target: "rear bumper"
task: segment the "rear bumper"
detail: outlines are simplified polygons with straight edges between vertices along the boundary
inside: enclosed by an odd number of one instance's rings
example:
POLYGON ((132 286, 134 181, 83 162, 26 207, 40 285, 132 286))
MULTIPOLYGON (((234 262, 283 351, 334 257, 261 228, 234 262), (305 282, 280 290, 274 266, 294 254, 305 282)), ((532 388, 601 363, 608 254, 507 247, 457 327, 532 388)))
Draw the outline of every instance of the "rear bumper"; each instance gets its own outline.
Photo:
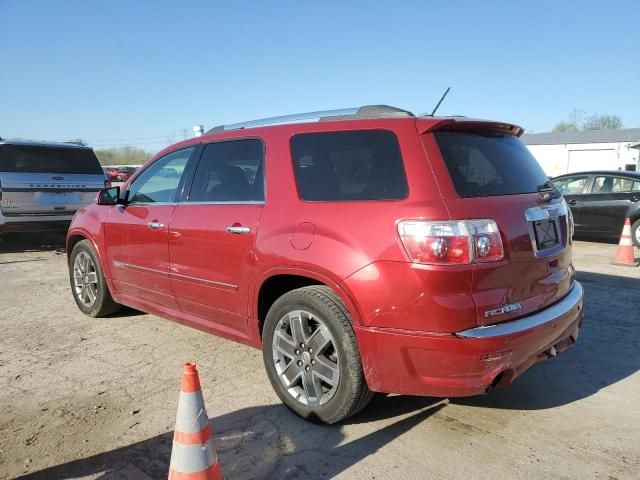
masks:
POLYGON ((14 215, 6 216, 0 213, 0 232, 4 233, 15 232, 50 231, 50 230, 61 231, 68 229, 75 212, 62 215, 14 215))
POLYGON ((583 321, 583 287, 575 281, 572 289, 563 299, 546 309, 529 316, 509 322, 464 330, 456 334, 425 333, 386 328, 356 327, 366 379, 371 390, 380 392, 445 397, 470 396, 484 393, 494 386, 503 386, 510 383, 523 372, 536 363, 568 349, 576 340, 583 321))

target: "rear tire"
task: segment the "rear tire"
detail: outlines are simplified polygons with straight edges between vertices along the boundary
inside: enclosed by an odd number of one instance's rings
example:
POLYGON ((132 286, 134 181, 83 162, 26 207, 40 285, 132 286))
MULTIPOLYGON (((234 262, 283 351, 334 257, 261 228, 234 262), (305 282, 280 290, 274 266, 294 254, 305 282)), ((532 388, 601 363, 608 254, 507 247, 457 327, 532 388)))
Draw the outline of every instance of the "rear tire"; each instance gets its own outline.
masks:
POLYGON ((367 405, 374 395, 366 384, 355 334, 349 313, 335 292, 325 286, 308 286, 284 294, 270 308, 265 320, 263 331, 263 358, 268 377, 279 398, 292 411, 303 418, 331 424, 341 421, 357 413, 367 405))
POLYGON ((82 240, 75 245, 70 256, 69 269, 70 285, 75 302, 83 313, 91 317, 104 317, 121 309, 121 305, 115 302, 111 296, 96 253, 89 240, 82 240))
POLYGON ((640 249, 640 218, 633 222, 633 223, 631 227, 631 234, 633 242, 635 246, 635 247, 640 249))

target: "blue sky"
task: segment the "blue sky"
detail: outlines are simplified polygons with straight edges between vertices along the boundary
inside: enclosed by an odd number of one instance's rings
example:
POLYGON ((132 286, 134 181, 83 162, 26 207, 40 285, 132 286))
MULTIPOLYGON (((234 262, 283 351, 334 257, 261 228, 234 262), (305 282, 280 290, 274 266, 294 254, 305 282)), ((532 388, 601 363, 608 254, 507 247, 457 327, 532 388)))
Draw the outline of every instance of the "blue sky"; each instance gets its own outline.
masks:
POLYGON ((320 2, 290 1, 70 1, 0 0, 0 136, 61 140, 82 137, 98 148, 130 143, 153 151, 182 138, 195 122, 210 126, 275 115, 386 102, 418 113, 429 112, 447 85, 453 89, 438 112, 496 119, 518 123, 530 131, 547 131, 574 109, 620 115, 626 127, 640 127, 640 2, 615 2, 530 2, 324 1, 320 2))

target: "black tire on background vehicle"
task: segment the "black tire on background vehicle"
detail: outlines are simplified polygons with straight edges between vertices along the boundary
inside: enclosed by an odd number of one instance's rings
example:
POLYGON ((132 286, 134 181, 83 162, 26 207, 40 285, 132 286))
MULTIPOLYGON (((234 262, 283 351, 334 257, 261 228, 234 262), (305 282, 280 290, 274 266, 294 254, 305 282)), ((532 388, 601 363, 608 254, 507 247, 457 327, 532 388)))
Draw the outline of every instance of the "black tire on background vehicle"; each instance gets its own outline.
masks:
POLYGON ((640 218, 633 222, 633 223, 631 227, 631 234, 633 242, 636 248, 640 248, 640 218))
POLYGON ((113 300, 108 289, 98 258, 90 241, 82 240, 75 245, 72 251, 69 264, 69 274, 72 293, 75 301, 81 311, 91 317, 103 317, 120 310, 121 306, 113 300))
POLYGON ((358 347, 350 316, 340 298, 327 286, 309 286, 288 292, 282 296, 271 306, 264 322, 263 335, 263 358, 269 379, 275 391, 286 406, 301 417, 330 424, 344 420, 362 410, 373 397, 374 393, 369 390, 365 380, 358 347))

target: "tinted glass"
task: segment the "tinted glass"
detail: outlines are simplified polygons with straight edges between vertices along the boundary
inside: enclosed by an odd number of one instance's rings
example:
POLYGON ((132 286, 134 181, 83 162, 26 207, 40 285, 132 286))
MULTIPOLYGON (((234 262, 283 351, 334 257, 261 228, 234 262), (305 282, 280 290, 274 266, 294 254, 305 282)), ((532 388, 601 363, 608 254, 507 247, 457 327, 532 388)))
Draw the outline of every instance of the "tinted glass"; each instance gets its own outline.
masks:
POLYGON ((407 182, 402 158, 397 138, 392 132, 380 130, 329 132, 295 135, 291 141, 291 147, 297 184, 302 199, 313 201, 391 200, 407 198, 408 193, 407 182))
POLYGON ((196 170, 189 198, 189 202, 238 201, 259 201, 264 200, 264 185, 263 170, 264 148, 262 142, 258 138, 214 143, 206 145, 196 170))
POLYGON ((634 181, 631 179, 622 177, 600 176, 595 178, 592 188, 592 193, 618 193, 631 192, 634 181))
POLYGON ((457 193, 462 197, 474 197, 534 193, 547 182, 548 178, 536 160, 518 138, 512 135, 457 132, 436 132, 434 136, 444 160, 457 193))
POLYGON ((130 203, 152 203, 159 202, 166 203, 175 202, 176 192, 186 165, 193 150, 193 147, 173 152, 157 160, 143 171, 134 181, 129 190, 129 196, 128 198, 130 203))
POLYGON ((588 176, 573 176, 571 177, 565 177, 557 179, 552 181, 552 184, 564 195, 581 194, 589 178, 588 176))
POLYGON ((86 148, 45 147, 21 145, 6 145, 0 145, 0 171, 5 172, 34 173, 79 174, 94 174, 103 175, 102 169, 92 149, 86 148))

